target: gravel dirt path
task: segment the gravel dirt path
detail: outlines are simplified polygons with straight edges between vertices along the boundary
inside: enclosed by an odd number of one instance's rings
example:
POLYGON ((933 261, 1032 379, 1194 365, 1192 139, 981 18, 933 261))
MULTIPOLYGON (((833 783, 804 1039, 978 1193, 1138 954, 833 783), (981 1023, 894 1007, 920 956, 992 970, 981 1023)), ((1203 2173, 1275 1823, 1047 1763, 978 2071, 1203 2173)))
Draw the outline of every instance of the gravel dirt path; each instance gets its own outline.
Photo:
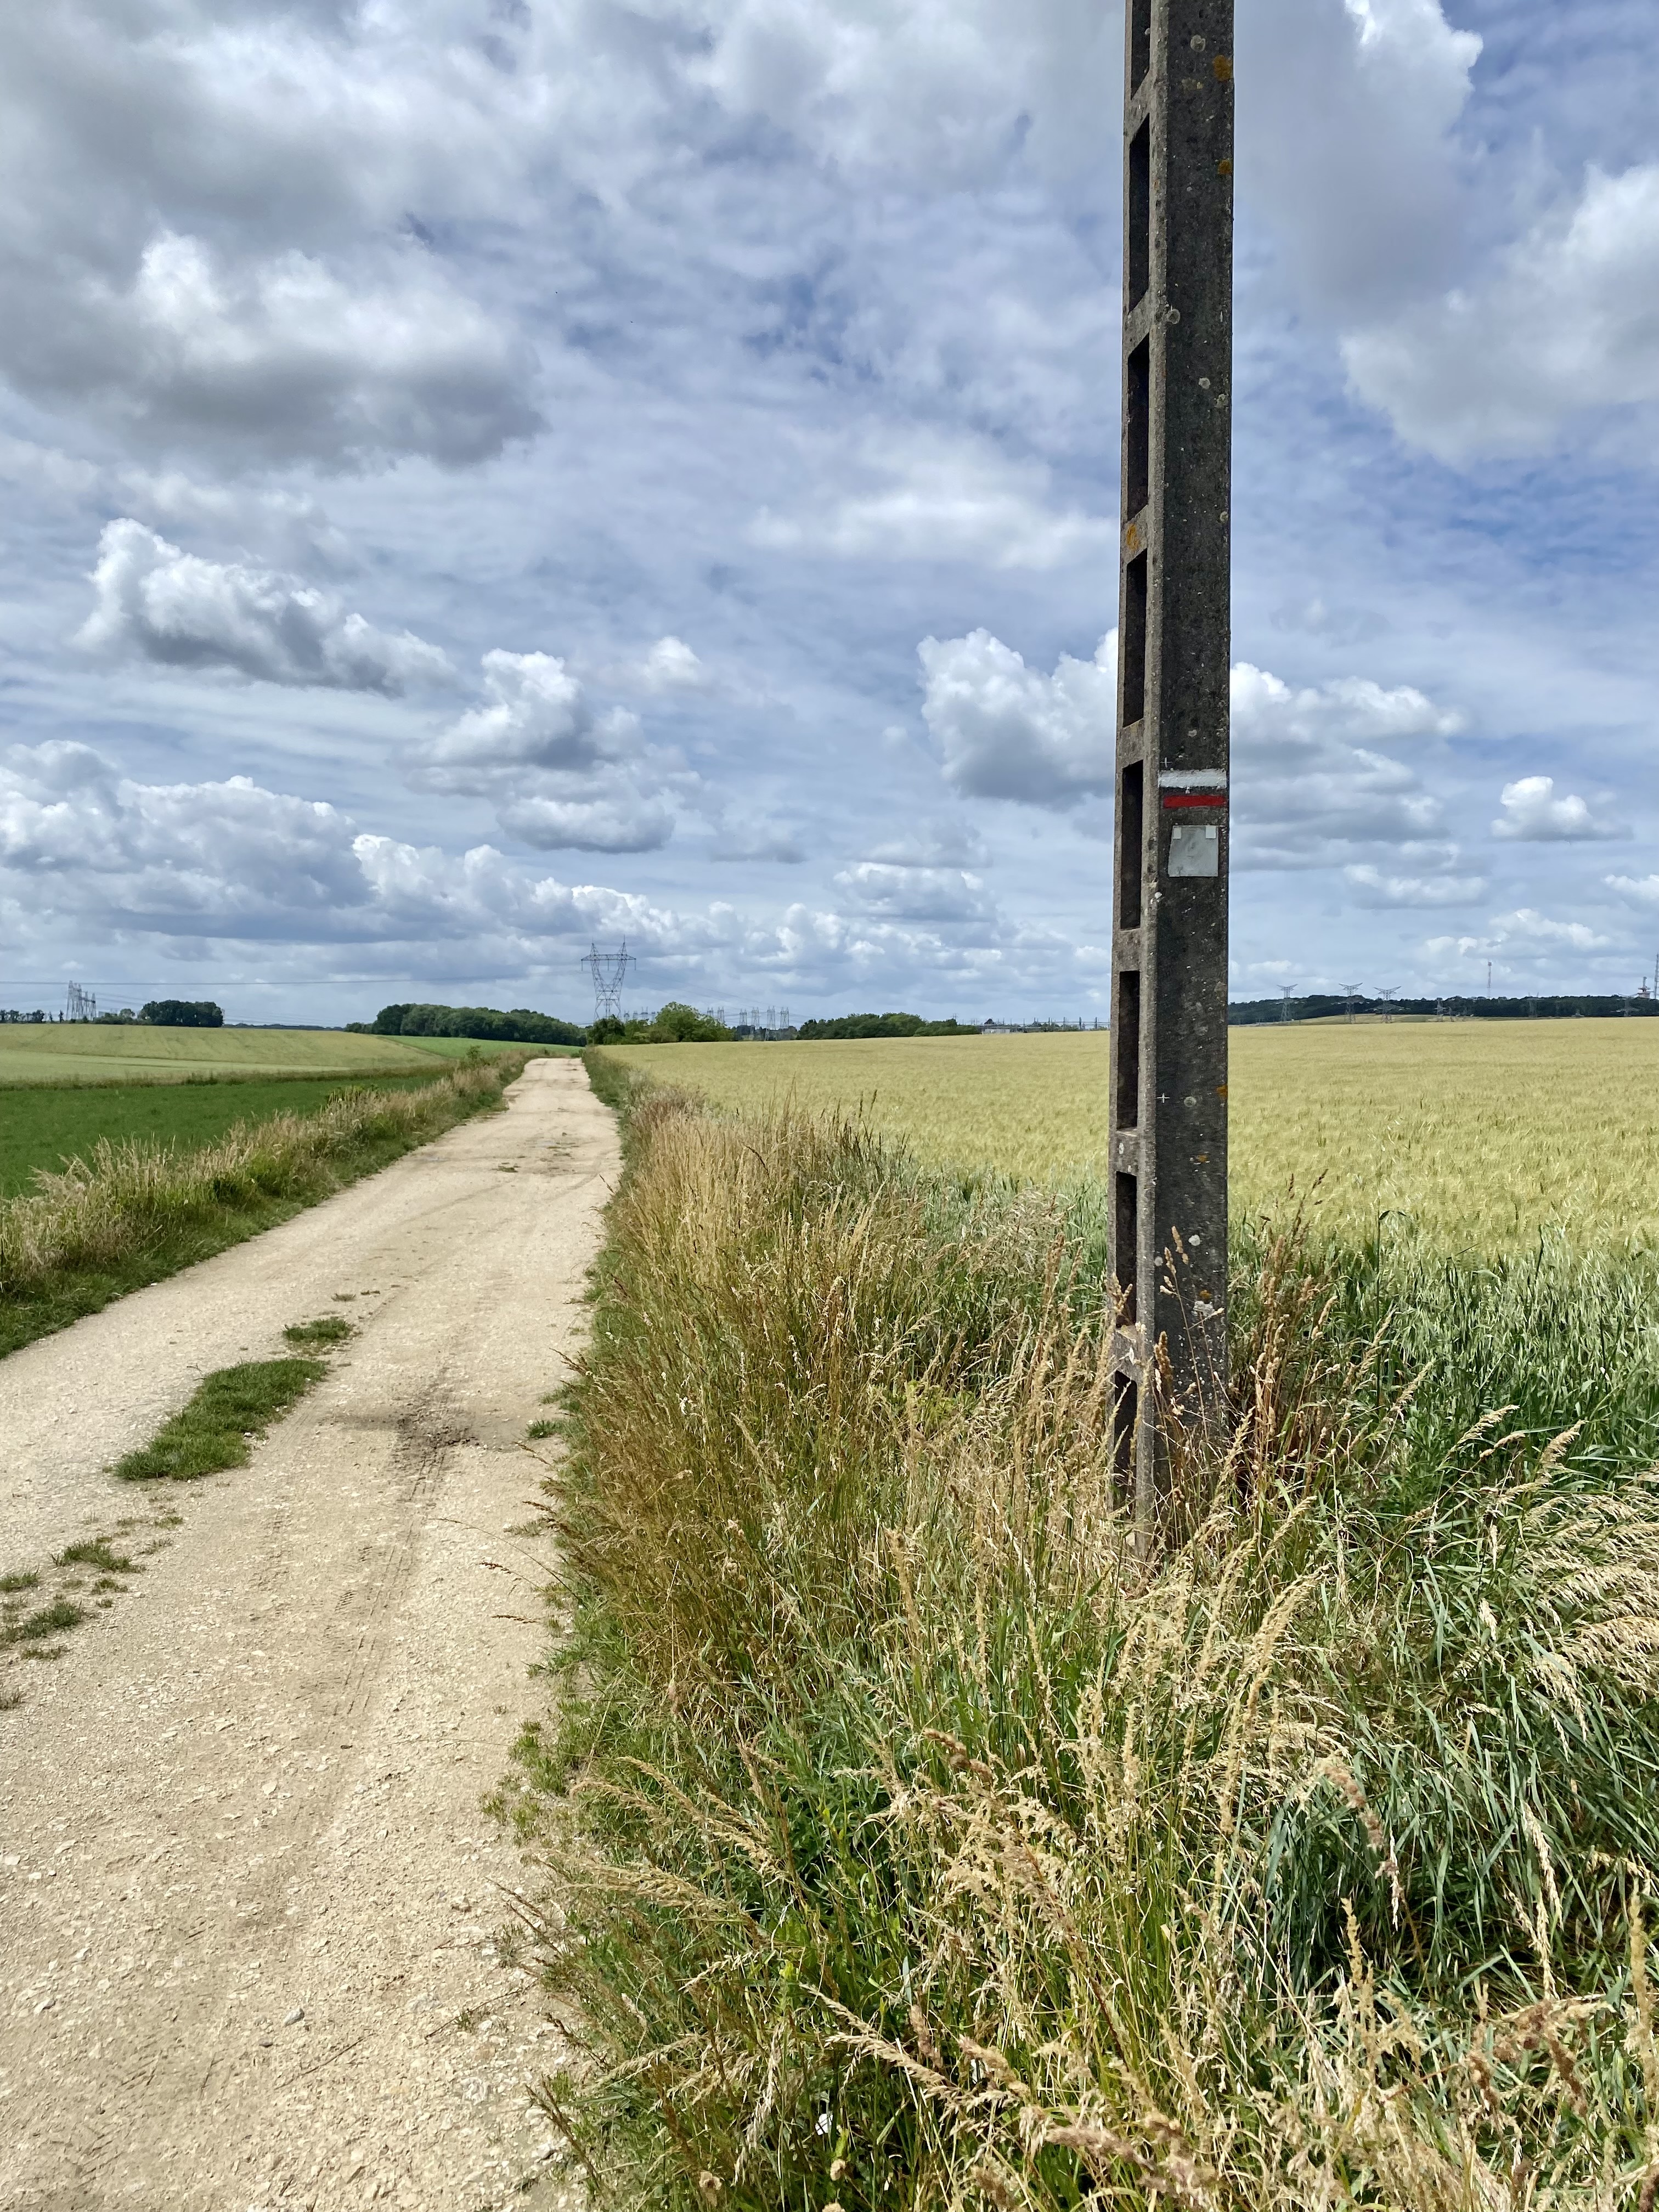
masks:
POLYGON ((563 2201, 552 2132, 526 2089, 562 2057, 509 1935, 518 1856, 480 1800, 500 1780, 518 1724, 544 1704, 526 1674, 545 1640, 538 1589, 547 1575, 528 1512, 544 1471, 525 1436, 584 1328, 583 1284, 618 1162, 614 1125, 574 1060, 532 1061, 501 1113, 473 1121, 288 1224, 0 1362, 0 1574, 40 1567, 73 1540, 110 1531, 145 1571, 46 1662, 12 1669, 24 1702, 0 1716, 0 2205, 8 2212, 231 2212, 394 2203, 436 2211, 563 2201), (358 1325, 321 1383, 234 1472, 192 1486, 116 1484, 106 1463, 152 1433, 210 1368, 282 1352, 282 1326, 331 1310, 358 1325))

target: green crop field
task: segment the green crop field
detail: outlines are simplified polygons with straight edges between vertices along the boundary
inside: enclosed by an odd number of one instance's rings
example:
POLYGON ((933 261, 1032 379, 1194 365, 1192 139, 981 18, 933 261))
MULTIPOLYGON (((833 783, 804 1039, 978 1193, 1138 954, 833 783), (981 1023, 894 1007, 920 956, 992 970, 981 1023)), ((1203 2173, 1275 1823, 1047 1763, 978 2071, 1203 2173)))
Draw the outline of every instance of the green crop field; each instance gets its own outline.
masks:
POLYGON ((327 1030, 155 1028, 136 1024, 8 1024, 0 1027, 0 1088, 19 1085, 185 1080, 210 1077, 307 1075, 343 1077, 416 1072, 436 1058, 449 1062, 474 1050, 489 1056, 521 1048, 453 1038, 398 1038, 327 1030))
MULTIPOLYGON (((1294 1191, 1320 1224, 1349 1239, 1419 1236, 1453 1249, 1516 1250, 1553 1229, 1583 1249, 1659 1251, 1659 1024, 1633 1020, 1565 1021, 1290 1025, 1233 1030, 1231 1050, 1231 1165, 1236 1212, 1282 1209, 1294 1191)), ((1103 1032, 944 1039, 607 1048, 618 1060, 738 1108, 793 1096, 803 1106, 854 1108, 906 1140, 927 1163, 1060 1183, 1100 1175, 1105 1158, 1109 1037, 1103 1032)))
MULTIPOLYGON (((237 1122, 252 1122, 277 1113, 308 1113, 343 1089, 341 1078, 330 1078, 20 1086, 0 1097, 0 1199, 32 1188, 37 1168, 58 1172, 74 1157, 87 1158, 99 1140, 151 1139, 187 1149, 219 1139, 237 1122)), ((373 1076, 375 1090, 405 1090, 440 1079, 447 1071, 441 1064, 415 1073, 373 1076)))

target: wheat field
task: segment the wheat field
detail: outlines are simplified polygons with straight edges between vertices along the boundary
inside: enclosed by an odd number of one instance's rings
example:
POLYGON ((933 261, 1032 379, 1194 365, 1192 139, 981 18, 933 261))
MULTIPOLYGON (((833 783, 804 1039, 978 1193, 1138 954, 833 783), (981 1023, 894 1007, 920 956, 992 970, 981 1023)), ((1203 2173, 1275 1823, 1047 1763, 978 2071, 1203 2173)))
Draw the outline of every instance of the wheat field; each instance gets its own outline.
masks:
MULTIPOLYGON (((1532 1022, 1290 1024, 1231 1032, 1231 1175, 1236 1213, 1276 1212, 1305 1200, 1316 1221, 1347 1239, 1425 1240, 1459 1251, 1514 1251, 1555 1232, 1576 1247, 1619 1252, 1659 1250, 1659 1022, 1578 1019, 1532 1022)), ((927 1164, 1064 1184, 1102 1172, 1107 1133, 1108 1036, 1104 1032, 788 1044, 611 1048, 615 1057, 662 1079, 699 1090, 718 1106, 750 1108, 793 1095, 804 1107, 843 1106, 906 1140, 927 1164)))

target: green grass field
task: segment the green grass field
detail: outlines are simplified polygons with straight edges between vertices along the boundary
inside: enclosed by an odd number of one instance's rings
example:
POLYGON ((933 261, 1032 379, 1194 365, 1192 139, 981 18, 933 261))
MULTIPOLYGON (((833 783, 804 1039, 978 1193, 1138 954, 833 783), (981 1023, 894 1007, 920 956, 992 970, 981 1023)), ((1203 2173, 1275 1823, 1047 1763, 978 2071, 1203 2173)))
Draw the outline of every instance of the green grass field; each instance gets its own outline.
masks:
MULTIPOLYGON (((137 1138, 188 1149, 215 1140, 240 1121, 254 1121, 280 1112, 312 1112, 343 1087, 339 1077, 90 1085, 17 1086, 0 1098, 0 1199, 30 1189, 37 1168, 60 1173, 70 1158, 87 1158, 101 1138, 115 1144, 137 1138)), ((447 1069, 441 1062, 414 1073, 374 1074, 376 1090, 404 1090, 440 1079, 447 1069)))
POLYGON ((411 1073, 432 1062, 461 1060, 470 1049, 489 1056, 523 1048, 454 1038, 393 1038, 327 1030, 198 1030, 91 1024, 0 1025, 0 1088, 19 1085, 185 1080, 210 1077, 314 1075, 346 1077, 411 1073))
MULTIPOLYGON (((1231 1047, 1231 1167, 1236 1213, 1282 1209, 1294 1189, 1321 1224, 1350 1240, 1418 1236, 1456 1249, 1516 1250, 1553 1229, 1581 1249, 1659 1251, 1659 1025, 1629 1020, 1551 1022, 1301 1025, 1234 1030, 1231 1047)), ((792 1094, 805 1106, 859 1109, 933 1164, 1063 1183, 1099 1176, 1105 1155, 1109 1039, 1103 1032, 977 1038, 606 1048, 656 1079, 697 1088, 720 1106, 749 1108, 792 1094)))

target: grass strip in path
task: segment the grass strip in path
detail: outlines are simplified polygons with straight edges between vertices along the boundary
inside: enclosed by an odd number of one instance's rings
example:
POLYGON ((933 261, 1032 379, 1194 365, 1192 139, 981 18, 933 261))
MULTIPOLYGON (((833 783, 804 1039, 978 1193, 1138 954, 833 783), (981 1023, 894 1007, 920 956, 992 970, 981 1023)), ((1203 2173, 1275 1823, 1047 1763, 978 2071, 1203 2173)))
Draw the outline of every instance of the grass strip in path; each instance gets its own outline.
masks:
MULTIPOLYGON (((325 1358, 289 1357, 242 1364, 206 1375, 184 1407, 168 1419, 148 1444, 128 1454, 109 1471, 129 1483, 191 1481, 247 1464, 252 1444, 328 1372, 325 1358)), ((108 1610, 144 1567, 133 1555, 133 1533, 145 1524, 129 1516, 110 1529, 70 1542, 53 1558, 45 1590, 40 1570, 21 1570, 0 1575, 0 1650, 14 1664, 0 1680, 0 1713, 15 1710, 24 1700, 15 1662, 56 1660, 68 1649, 61 1638, 108 1610)), ((319 1322, 294 1325, 283 1334, 331 1349, 354 1333, 350 1325, 332 1316, 319 1322)), ((180 1517, 169 1509, 148 1524, 160 1533, 142 1548, 151 1553, 163 1547, 180 1517)))
POLYGON ((82 1609, 68 1600, 59 1598, 25 1617, 15 1625, 0 1627, 0 1644, 38 1642, 80 1624, 86 1617, 82 1609))
POLYGON ((121 1480, 192 1480, 247 1463, 251 1443, 319 1380, 327 1369, 316 1358, 288 1358, 241 1364, 208 1374, 184 1407, 167 1422, 149 1444, 123 1456, 112 1470, 121 1480))
POLYGON ((343 1342, 354 1333, 352 1324, 338 1316, 324 1316, 307 1322, 290 1324, 283 1332, 285 1341, 296 1347, 332 1346, 343 1342))

